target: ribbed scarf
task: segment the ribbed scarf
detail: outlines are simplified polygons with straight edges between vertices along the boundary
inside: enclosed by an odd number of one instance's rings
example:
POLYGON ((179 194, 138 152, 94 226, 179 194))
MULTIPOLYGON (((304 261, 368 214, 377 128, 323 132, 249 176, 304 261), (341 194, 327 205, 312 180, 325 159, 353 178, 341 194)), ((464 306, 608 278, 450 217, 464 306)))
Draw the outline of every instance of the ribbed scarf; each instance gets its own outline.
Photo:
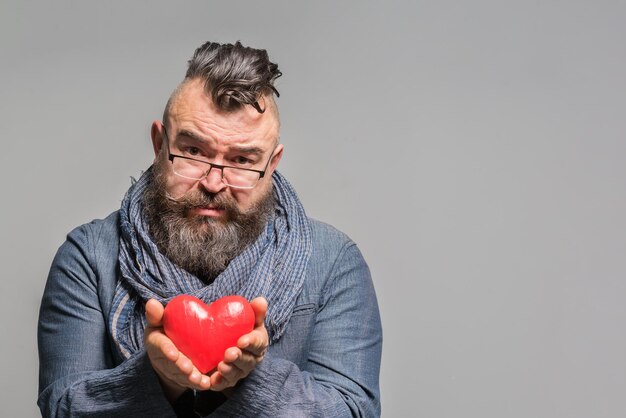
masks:
POLYGON ((109 320, 110 329, 119 355, 126 359, 143 347, 145 321, 145 302, 152 297, 164 304, 179 294, 189 294, 197 297, 208 304, 223 296, 240 295, 250 300, 261 295, 268 300, 268 311, 265 324, 272 343, 278 340, 284 332, 303 284, 305 270, 311 251, 311 225, 293 188, 283 176, 275 171, 272 178, 276 207, 274 215, 256 241, 230 262, 227 268, 209 285, 173 263, 159 251, 149 235, 147 221, 143 213, 142 200, 144 192, 152 180, 152 168, 149 168, 127 191, 120 208, 120 244, 119 263, 121 275, 117 284, 109 320))

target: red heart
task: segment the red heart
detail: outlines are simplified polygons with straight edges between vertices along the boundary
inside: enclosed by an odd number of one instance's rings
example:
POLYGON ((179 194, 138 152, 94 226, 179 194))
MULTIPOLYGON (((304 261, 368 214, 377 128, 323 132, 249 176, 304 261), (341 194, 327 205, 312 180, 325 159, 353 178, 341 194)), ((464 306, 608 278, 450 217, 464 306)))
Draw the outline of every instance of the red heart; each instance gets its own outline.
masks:
POLYGON ((228 296, 220 298, 208 306, 198 298, 188 295, 179 295, 172 299, 165 308, 163 319, 163 326, 165 333, 182 353, 192 360, 193 364, 203 373, 213 370, 219 362, 223 360, 226 349, 235 346, 241 336, 252 331, 254 327, 255 317, 254 311, 248 301, 240 296, 228 296))

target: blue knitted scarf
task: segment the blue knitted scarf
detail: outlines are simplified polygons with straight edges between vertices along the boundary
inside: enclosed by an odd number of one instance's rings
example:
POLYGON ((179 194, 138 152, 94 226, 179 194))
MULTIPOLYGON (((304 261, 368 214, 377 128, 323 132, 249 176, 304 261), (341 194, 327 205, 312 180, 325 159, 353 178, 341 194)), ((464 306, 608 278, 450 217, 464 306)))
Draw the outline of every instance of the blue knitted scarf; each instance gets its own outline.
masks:
POLYGON ((148 227, 142 208, 142 197, 152 178, 151 167, 131 186, 123 200, 120 211, 120 246, 119 261, 121 276, 118 281, 109 318, 109 326, 119 356, 123 359, 142 349, 145 324, 145 302, 152 297, 164 304, 179 294, 189 294, 199 298, 208 304, 223 296, 240 295, 250 300, 260 295, 268 300, 268 312, 265 323, 271 343, 277 341, 284 332, 303 284, 305 270, 311 251, 311 225, 293 188, 283 176, 275 171, 272 178, 276 209, 274 214, 257 240, 231 261, 227 268, 209 285, 173 263, 159 251, 148 233, 148 227))

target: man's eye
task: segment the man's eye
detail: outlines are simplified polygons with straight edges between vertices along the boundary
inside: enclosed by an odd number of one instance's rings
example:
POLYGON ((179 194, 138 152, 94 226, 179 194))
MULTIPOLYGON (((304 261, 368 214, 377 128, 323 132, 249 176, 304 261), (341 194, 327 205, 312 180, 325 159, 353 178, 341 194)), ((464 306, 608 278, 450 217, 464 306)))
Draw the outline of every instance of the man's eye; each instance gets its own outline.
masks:
POLYGON ((233 160, 236 164, 243 165, 251 163, 251 160, 245 157, 241 156, 238 156, 233 159, 233 160))
POLYGON ((187 153, 193 156, 196 156, 200 154, 200 149, 196 147, 188 147, 186 150, 187 153))

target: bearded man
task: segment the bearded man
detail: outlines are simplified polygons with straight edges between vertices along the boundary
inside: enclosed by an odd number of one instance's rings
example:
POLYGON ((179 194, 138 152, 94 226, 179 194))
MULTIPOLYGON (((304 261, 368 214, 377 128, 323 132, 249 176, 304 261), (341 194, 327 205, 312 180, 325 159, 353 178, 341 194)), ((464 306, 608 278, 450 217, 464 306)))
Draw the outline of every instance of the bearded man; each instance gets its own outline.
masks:
POLYGON ((283 145, 279 143, 279 120, 274 82, 281 74, 264 50, 207 42, 195 51, 183 82, 173 91, 161 120, 152 123, 151 135, 155 156, 154 164, 129 188, 120 209, 107 217, 76 228, 60 248, 52 265, 41 304, 38 335, 40 359, 40 382, 38 403, 43 416, 162 417, 187 416, 248 417, 371 417, 381 415, 378 384, 382 339, 378 307, 368 268, 354 242, 334 228, 308 218, 294 190, 276 168, 283 155, 283 145), (255 314, 255 328, 224 353, 224 360, 213 370, 203 375, 163 332, 162 324, 164 305, 179 294, 193 294, 208 304, 225 295, 240 295, 250 300, 255 314))

